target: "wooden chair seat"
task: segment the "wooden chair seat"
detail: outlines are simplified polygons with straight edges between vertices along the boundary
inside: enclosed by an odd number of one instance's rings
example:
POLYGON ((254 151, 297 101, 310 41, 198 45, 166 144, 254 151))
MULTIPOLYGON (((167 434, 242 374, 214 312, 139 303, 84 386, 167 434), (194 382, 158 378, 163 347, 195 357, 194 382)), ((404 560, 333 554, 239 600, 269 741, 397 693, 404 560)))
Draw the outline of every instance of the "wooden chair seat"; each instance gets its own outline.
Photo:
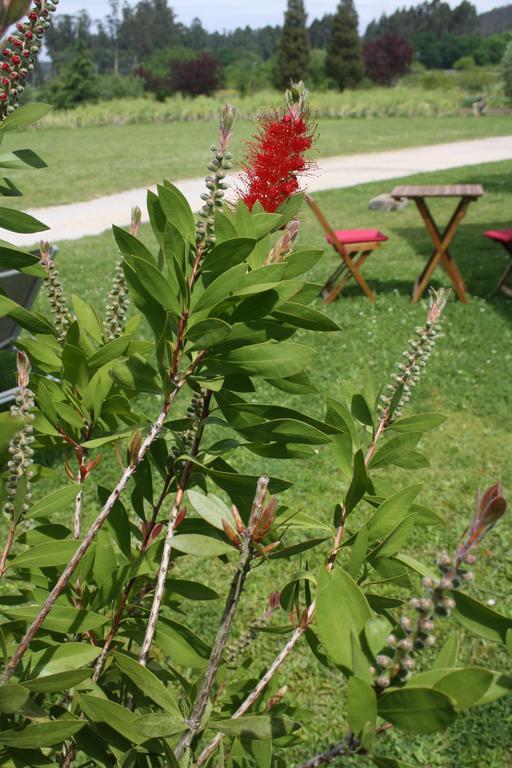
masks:
MULTIPOLYGON (((336 237, 336 239, 344 245, 365 244, 375 242, 383 242, 390 239, 377 229, 350 229, 348 230, 334 230, 336 237)), ((333 244, 334 239, 329 233, 326 239, 331 244, 333 244)))
MULTIPOLYGON (((508 229, 498 230, 489 230, 484 233, 485 237, 501 244, 512 259, 512 228, 508 229)), ((512 284, 508 284, 512 281, 512 260, 500 278, 497 285, 497 289, 502 291, 507 296, 512 297, 512 284)))

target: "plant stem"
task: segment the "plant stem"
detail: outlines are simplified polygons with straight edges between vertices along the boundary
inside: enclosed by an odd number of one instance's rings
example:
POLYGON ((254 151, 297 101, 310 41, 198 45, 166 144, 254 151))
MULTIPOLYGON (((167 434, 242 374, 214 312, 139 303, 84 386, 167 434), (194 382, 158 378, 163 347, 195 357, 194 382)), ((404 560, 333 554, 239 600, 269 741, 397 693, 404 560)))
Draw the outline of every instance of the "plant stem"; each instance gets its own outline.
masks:
MULTIPOLYGON (((186 464, 178 486, 173 506, 169 516, 167 530, 153 601, 144 639, 139 657, 139 663, 145 667, 147 663, 156 628, 165 589, 165 585, 168 573, 176 524, 187 485, 194 463, 189 459, 186 464)), ((191 457, 197 456, 204 429, 204 422, 208 415, 212 392, 208 391, 205 395, 202 414, 191 451, 191 457)))
POLYGON ((0 559, 0 577, 2 577, 6 569, 7 559, 15 539, 16 526, 11 519, 9 527, 8 532, 6 543, 0 559))
MULTIPOLYGON (((176 757, 180 758, 191 743, 200 730, 202 721, 224 653, 235 614, 237 610, 246 579, 249 573, 252 559, 254 555, 254 549, 250 530, 246 528, 241 535, 241 548, 238 568, 233 578, 215 641, 212 650, 208 666, 197 694, 194 706, 188 720, 188 729, 180 739, 175 751, 176 757)), ((255 514, 261 514, 270 478, 262 477, 258 482, 253 505, 253 512, 250 518, 254 521, 255 514)))
MULTIPOLYGON (((136 578, 134 576, 126 585, 117 610, 112 623, 111 628, 106 638, 100 655, 97 660, 92 679, 96 683, 101 674, 107 656, 113 641, 118 631, 136 578)), ((143 554, 147 549, 151 541, 153 531, 157 521, 159 512, 168 492, 171 483, 175 473, 170 469, 168 473, 161 493, 158 501, 153 510, 153 514, 140 547, 140 554, 143 554)))
POLYGON ((171 407, 186 381, 185 377, 175 384, 175 389, 167 399, 159 415, 142 445, 134 462, 126 469, 78 548, 69 562, 32 623, 21 640, 14 654, 8 662, 0 679, 0 685, 5 683, 11 678, 29 646, 59 597, 67 586, 74 572, 110 513, 114 505, 121 495, 151 446, 159 434, 167 417, 171 407))
POLYGON ((82 448, 82 452, 79 470, 77 476, 77 482, 81 487, 79 492, 76 498, 75 505, 74 528, 74 539, 80 539, 81 531, 81 517, 84 494, 83 488, 85 477, 82 469, 86 466, 87 460, 87 453, 86 449, 82 448))
MULTIPOLYGON (((274 660, 266 672, 259 681, 255 687, 232 716, 232 719, 237 719, 243 716, 257 700, 285 661, 294 649, 311 622, 315 611, 315 601, 309 607, 306 621, 296 628, 291 637, 274 660)), ((218 733, 215 737, 200 755, 196 763, 198 767, 204 765, 224 738, 224 734, 218 733)))

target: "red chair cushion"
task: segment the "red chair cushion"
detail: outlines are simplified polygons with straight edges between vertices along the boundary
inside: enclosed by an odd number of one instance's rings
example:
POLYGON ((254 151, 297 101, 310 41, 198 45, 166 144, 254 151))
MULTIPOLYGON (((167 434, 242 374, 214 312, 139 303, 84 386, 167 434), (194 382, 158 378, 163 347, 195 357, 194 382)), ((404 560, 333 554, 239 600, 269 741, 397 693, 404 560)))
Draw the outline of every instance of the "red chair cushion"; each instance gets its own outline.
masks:
POLYGON ((505 243, 512 243, 512 229, 506 229, 504 230, 490 230, 485 232, 484 235, 490 239, 500 242, 505 243))
MULTIPOLYGON (((376 229, 354 229, 350 230, 335 230, 336 237, 341 243, 346 245, 369 242, 380 242, 387 241, 389 238, 376 229)), ((329 235, 326 240, 332 244, 332 239, 329 235)))

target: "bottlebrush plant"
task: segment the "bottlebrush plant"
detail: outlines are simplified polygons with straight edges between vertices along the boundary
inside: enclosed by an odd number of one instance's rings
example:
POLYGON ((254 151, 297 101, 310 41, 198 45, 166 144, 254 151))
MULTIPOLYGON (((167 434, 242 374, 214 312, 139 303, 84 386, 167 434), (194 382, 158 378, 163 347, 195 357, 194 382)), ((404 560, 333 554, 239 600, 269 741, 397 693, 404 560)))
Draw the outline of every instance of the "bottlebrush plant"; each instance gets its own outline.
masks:
MULTIPOLYGON (((4 660, 0 683, 0 764, 40 766, 213 766, 282 768, 290 765, 289 748, 308 749, 302 727, 307 716, 286 693, 286 661, 300 644, 346 686, 346 709, 339 714, 339 733, 326 734, 327 750, 300 764, 304 768, 329 764, 342 755, 366 755, 379 767, 404 766, 400 761, 379 756, 379 743, 390 728, 421 733, 448 727, 464 709, 510 693, 512 679, 493 671, 460 663, 452 638, 437 654, 433 665, 422 663, 422 650, 434 647, 436 621, 456 620, 467 629, 510 646, 512 621, 470 595, 468 567, 475 547, 505 512, 506 502, 497 484, 477 498, 477 512, 454 555, 439 553, 438 570, 402 552, 415 527, 435 524, 439 517, 416 502, 422 486, 418 482, 382 496, 380 476, 392 464, 414 471, 426 464, 417 446, 422 435, 443 422, 439 414, 404 412, 436 342, 447 295, 433 292, 426 323, 416 331, 389 387, 375 399, 358 393, 347 403, 330 399, 323 421, 284 404, 288 394, 311 396, 315 391, 308 372, 314 350, 292 339, 300 328, 327 334, 341 329, 312 305, 320 289, 306 278, 323 253, 298 243, 298 218, 303 199, 295 175, 307 168, 308 141, 294 151, 303 164, 284 165, 263 198, 248 199, 254 180, 275 165, 262 146, 272 129, 307 119, 306 89, 295 85, 288 93, 284 112, 270 115, 246 163, 248 185, 233 204, 224 202, 234 113, 228 106, 223 112, 218 145, 213 149, 199 223, 179 190, 167 180, 147 196, 154 249, 138 238, 139 213, 135 210, 130 231, 114 227, 115 243, 123 258, 114 275, 105 319, 91 304, 73 294, 70 305, 45 242, 36 256, 18 251, 21 267, 43 275, 53 311, 48 317, 0 297, 1 313, 12 317, 27 331, 18 344, 18 396, 11 416, 0 419, 0 442, 8 443, 3 472, 6 529, 1 560, 0 636, 4 660), (325 510, 299 511, 279 495, 291 485, 280 478, 245 474, 238 468, 245 451, 257 457, 263 471, 270 458, 314 461, 316 446, 331 446, 338 463, 340 496, 331 522, 325 510), (276 558, 290 562, 289 576, 261 598, 261 616, 244 628, 234 622, 256 568, 268 568, 276 558), (260 655, 258 634, 275 633, 276 655, 266 665, 260 655), (291 181, 295 186, 268 211, 268 195, 291 181), (195 601, 220 601, 204 624, 195 601), (262 389, 274 391, 270 402, 262 401, 262 389)), ((12 265, 13 249, 0 250, 0 266, 12 265)))

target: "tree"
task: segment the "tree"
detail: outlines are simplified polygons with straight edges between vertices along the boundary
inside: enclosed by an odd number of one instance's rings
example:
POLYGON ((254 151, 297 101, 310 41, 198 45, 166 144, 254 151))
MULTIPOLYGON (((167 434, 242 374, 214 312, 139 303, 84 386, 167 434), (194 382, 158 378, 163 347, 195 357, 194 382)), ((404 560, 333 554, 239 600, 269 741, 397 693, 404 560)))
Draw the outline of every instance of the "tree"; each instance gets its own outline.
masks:
POLYGON ((512 102, 512 39, 508 44, 503 57, 501 65, 501 73, 505 95, 512 102))
POLYGON ((364 47, 365 70, 368 77, 377 84, 389 86, 399 77, 404 75, 409 71, 413 56, 413 50, 407 40, 398 33, 388 32, 371 42, 367 43, 364 47))
POLYGON ((310 57, 310 46, 308 32, 306 26, 307 17, 303 0, 288 0, 282 36, 279 42, 274 74, 274 83, 277 88, 282 89, 287 87, 292 80, 297 81, 307 77, 310 57))
POLYGON ((362 51, 358 31, 358 16, 354 6, 353 0, 340 0, 333 21, 331 35, 327 44, 326 74, 335 81, 341 92, 346 88, 353 88, 360 82, 363 76, 363 62, 362 51))
POLYGON ((75 53, 73 57, 63 68, 61 77, 52 83, 52 102, 58 108, 67 109, 82 103, 97 101, 97 73, 86 38, 84 30, 80 29, 78 35, 78 41, 75 47, 75 53))

